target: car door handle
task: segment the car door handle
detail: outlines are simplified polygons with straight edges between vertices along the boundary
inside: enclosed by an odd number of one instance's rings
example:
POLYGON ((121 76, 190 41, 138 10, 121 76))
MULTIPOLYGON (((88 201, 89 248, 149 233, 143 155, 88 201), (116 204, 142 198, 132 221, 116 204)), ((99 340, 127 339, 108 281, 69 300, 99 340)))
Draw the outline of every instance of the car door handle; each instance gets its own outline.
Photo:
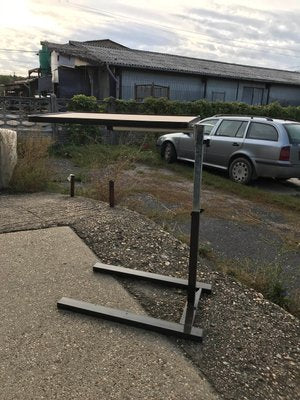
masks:
POLYGON ((232 143, 232 146, 238 146, 240 145, 236 142, 232 143))

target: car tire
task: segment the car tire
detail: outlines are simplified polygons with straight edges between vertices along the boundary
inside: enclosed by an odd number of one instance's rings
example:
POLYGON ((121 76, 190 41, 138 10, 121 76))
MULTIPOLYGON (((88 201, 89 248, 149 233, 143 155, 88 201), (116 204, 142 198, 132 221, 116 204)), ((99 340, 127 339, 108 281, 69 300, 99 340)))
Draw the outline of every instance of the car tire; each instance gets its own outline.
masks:
POLYGON ((243 157, 241 157, 234 159, 231 163, 229 169, 229 175, 230 179, 237 183, 243 184, 247 184, 251 181, 253 173, 253 168, 249 160, 243 157))
POLYGON ((166 162, 168 163, 172 163, 176 161, 177 160, 177 156, 175 148, 173 144, 169 142, 165 145, 163 155, 166 162))

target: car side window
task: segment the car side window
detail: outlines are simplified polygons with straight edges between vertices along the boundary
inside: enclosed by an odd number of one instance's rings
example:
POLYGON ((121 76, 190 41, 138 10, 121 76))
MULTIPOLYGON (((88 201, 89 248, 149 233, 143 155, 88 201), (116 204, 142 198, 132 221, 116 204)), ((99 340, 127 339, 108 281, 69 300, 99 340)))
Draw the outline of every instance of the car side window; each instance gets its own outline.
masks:
POLYGON ((219 120, 217 119, 212 119, 210 120, 205 121, 200 125, 204 125, 204 134, 209 135, 210 135, 210 134, 212 130, 219 120))
POLYGON ((238 130, 236 134, 236 138, 237 137, 241 138, 245 136, 244 135, 248 122, 247 121, 243 121, 238 130))
POLYGON ((247 123, 246 121, 234 120, 223 120, 219 126, 215 134, 216 136, 235 137, 243 137, 247 123))
POLYGON ((278 133, 275 127, 269 124, 259 123, 255 122, 251 122, 247 133, 247 138, 249 139, 264 140, 274 141, 278 141, 278 133))

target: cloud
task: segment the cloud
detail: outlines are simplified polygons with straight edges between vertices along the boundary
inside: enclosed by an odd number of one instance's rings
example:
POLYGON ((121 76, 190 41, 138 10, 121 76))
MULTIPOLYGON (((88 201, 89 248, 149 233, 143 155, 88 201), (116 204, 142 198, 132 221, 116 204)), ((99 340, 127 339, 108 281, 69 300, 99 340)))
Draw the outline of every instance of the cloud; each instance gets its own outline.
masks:
MULTIPOLYGON (((130 47, 145 50, 163 52, 222 61, 291 69, 300 64, 300 10, 288 8, 289 4, 297 4, 292 0, 285 0, 286 10, 279 10, 280 2, 252 0, 251 4, 245 0, 202 1, 192 0, 185 2, 181 0, 173 0, 171 8, 169 2, 134 0, 115 0, 109 3, 99 0, 54 0, 50 1, 26 0, 26 18, 19 19, 23 23, 17 24, 13 15, 7 14, 8 21, 0 28, 1 48, 11 48, 29 50, 39 50, 41 39, 65 44, 70 40, 87 40, 108 38, 130 47), (261 10, 260 4, 266 8, 261 10), (277 8, 272 7, 276 3, 277 8)), ((25 74, 28 69, 38 65, 38 57, 33 53, 7 53, 0 51, 0 73, 14 72, 25 74)))
POLYGON ((208 6, 188 8, 185 14, 176 14, 173 16, 184 22, 180 26, 186 27, 190 30, 197 30, 199 38, 197 42, 215 44, 215 56, 218 57, 221 51, 223 61, 236 62, 253 65, 253 61, 262 65, 280 68, 295 65, 295 62, 300 64, 300 53, 299 38, 300 34, 298 22, 300 18, 300 10, 296 10, 292 12, 290 10, 282 11, 265 11, 243 6, 238 7, 228 4, 224 7, 222 3, 212 3, 212 8, 206 8, 208 6))

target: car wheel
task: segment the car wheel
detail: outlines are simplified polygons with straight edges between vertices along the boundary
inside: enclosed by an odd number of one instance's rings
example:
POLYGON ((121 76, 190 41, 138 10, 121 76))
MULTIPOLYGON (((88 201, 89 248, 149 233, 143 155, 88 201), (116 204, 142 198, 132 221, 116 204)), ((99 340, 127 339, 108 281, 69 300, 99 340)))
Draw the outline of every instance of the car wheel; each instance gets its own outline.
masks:
POLYGON ((165 147, 164 150, 164 158, 167 163, 172 163, 176 161, 177 157, 176 151, 175 148, 172 143, 168 142, 165 147))
POLYGON ((250 162, 245 158, 237 158, 232 161, 230 165, 229 172, 230 179, 234 181, 235 182, 243 184, 247 184, 251 181, 253 173, 253 168, 250 162))

